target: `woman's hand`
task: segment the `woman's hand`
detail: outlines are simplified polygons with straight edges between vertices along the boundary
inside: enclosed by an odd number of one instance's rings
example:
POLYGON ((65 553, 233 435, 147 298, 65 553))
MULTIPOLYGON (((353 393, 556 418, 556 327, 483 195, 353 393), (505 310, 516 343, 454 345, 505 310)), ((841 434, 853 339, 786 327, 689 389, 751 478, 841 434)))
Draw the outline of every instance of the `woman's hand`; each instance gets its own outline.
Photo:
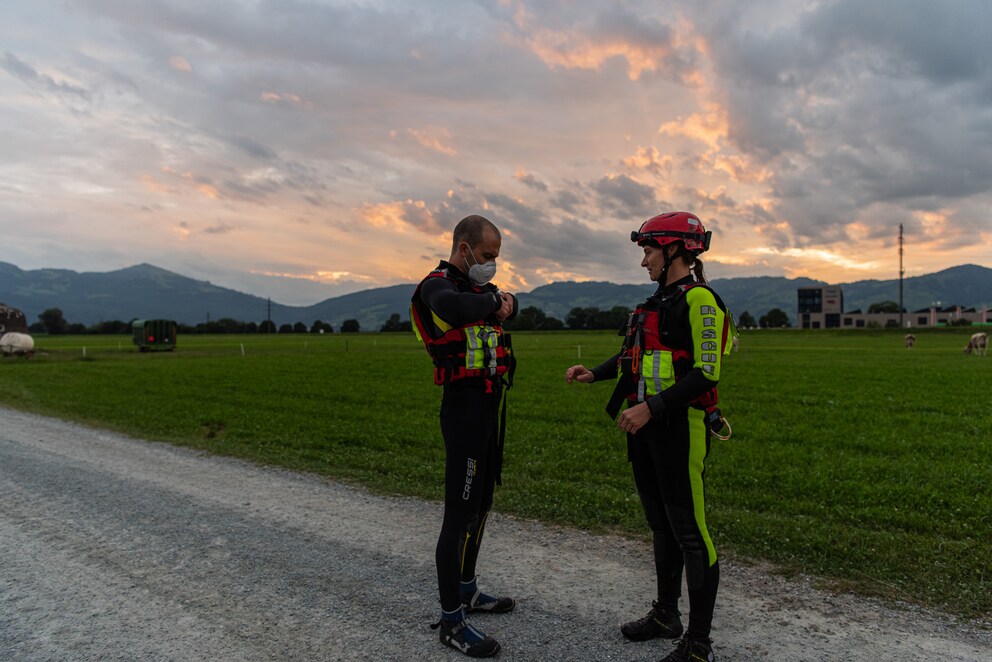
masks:
POLYGON ((583 365, 576 365, 567 369, 565 377, 568 384, 570 384, 574 381, 585 383, 592 383, 595 379, 594 374, 583 365))
POLYGON ((646 424, 651 420, 652 416, 649 406, 645 403, 641 403, 626 409, 619 415, 617 423, 618 428, 631 434, 635 434, 646 424))

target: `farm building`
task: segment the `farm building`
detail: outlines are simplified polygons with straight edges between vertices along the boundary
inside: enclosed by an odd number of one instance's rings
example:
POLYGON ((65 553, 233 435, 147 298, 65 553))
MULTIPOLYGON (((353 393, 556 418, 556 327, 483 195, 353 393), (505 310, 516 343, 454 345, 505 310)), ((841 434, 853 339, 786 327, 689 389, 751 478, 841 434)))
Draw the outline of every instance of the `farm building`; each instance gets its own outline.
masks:
POLYGON ((841 317, 843 309, 843 294, 840 287, 834 286, 830 287, 798 288, 798 316, 799 326, 804 329, 835 328, 841 328, 841 317))
MULTIPOLYGON (((864 313, 859 309, 843 313, 843 294, 839 286, 798 288, 798 327, 805 329, 827 329, 836 328, 851 329, 871 327, 898 327, 900 323, 900 313, 864 313)), ((983 306, 981 310, 954 305, 942 307, 938 302, 930 307, 911 312, 902 312, 902 322, 905 327, 930 327, 957 323, 963 319, 975 324, 986 324, 990 321, 987 307, 983 306)))
POLYGON ((24 313, 18 309, 10 307, 0 302, 0 336, 7 332, 28 333, 28 325, 24 313))

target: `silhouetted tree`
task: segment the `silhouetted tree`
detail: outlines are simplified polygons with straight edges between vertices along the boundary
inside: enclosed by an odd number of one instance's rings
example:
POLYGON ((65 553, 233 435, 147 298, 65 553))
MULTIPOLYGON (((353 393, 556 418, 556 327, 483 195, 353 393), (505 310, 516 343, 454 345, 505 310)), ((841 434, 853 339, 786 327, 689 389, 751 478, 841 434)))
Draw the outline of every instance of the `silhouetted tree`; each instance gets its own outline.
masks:
POLYGON ((293 332, 301 334, 303 333, 307 333, 308 330, 306 326, 303 322, 298 322, 293 325, 293 332))
POLYGON ((540 309, 534 306, 529 306, 520 310, 515 318, 506 324, 507 328, 514 330, 535 330, 541 328, 547 317, 545 313, 540 309))
POLYGON ((748 311, 744 311, 741 315, 737 321, 739 328, 752 328, 757 327, 757 323, 753 317, 748 311))
POLYGON ((607 311, 599 311, 595 309, 596 311, 588 322, 587 328, 592 329, 618 329, 625 324, 631 311, 627 308, 623 306, 616 306, 607 311))
POLYGON ((762 316, 759 320, 759 325, 763 328, 775 328, 790 327, 790 322, 788 316, 785 312, 777 308, 772 308, 767 314, 762 316))
POLYGON ((333 333, 333 327, 329 324, 320 320, 316 320, 312 325, 310 329, 310 333, 333 333))
POLYGON ((599 310, 593 307, 590 308, 576 307, 570 310, 565 319, 565 322, 570 329, 577 330, 583 330, 588 329, 590 320, 599 310))
POLYGON ((45 310, 38 316, 41 323, 44 327, 46 333, 53 335, 57 335, 66 333, 68 325, 60 308, 51 308, 45 310))
POLYGON ((400 332, 404 331, 408 332, 412 330, 412 323, 408 320, 401 320, 401 315, 394 313, 389 318, 382 326, 380 330, 383 332, 400 332))
POLYGON ((341 327, 341 333, 352 333, 360 331, 360 325, 357 319, 349 319, 343 321, 341 327))
POLYGON ((287 323, 282 325, 279 328, 279 332, 280 334, 285 333, 292 333, 293 331, 293 325, 287 323))
POLYGON ((270 320, 265 320, 259 324, 258 329, 258 333, 276 333, 276 328, 275 323, 270 320))

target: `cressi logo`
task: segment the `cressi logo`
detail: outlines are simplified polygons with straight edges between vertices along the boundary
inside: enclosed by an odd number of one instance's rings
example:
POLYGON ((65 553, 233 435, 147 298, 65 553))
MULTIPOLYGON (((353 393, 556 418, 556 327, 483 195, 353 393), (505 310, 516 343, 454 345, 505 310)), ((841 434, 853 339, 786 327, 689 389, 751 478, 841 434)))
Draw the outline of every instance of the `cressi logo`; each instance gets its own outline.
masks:
POLYGON ((476 461, 471 458, 467 458, 466 478, 463 490, 463 500, 469 500, 472 484, 476 471, 476 461))

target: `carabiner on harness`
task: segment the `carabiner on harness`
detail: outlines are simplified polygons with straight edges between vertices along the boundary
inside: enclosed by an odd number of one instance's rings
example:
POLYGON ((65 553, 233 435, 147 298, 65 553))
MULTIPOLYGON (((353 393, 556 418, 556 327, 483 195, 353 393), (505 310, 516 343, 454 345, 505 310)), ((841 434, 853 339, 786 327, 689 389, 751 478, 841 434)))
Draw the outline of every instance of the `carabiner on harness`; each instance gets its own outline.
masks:
POLYGON ((708 427, 711 435, 717 439, 725 441, 732 437, 732 428, 728 420, 722 414, 719 408, 715 407, 707 412, 706 421, 708 427))

